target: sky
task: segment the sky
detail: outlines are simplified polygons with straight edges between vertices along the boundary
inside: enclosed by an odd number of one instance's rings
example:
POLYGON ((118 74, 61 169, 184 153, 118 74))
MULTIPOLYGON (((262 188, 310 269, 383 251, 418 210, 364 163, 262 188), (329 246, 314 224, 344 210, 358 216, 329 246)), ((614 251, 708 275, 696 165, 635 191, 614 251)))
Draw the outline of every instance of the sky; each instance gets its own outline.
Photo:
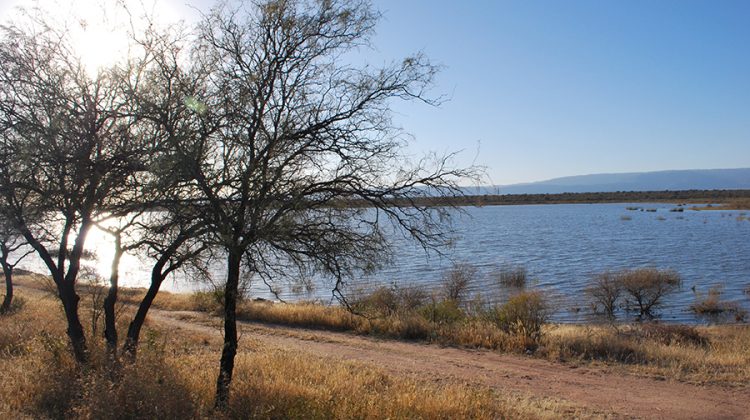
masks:
MULTIPOLYGON (((374 0, 372 5, 383 13, 372 42, 374 49, 358 52, 374 64, 383 64, 421 51, 442 68, 431 93, 448 98, 438 108, 419 103, 394 103, 395 122, 414 137, 409 149, 416 155, 429 151, 441 153, 462 150, 456 163, 486 165, 490 183, 502 185, 572 175, 663 170, 750 167, 750 1, 641 0, 492 1, 374 0)), ((193 19, 196 13, 185 4, 207 9, 213 3, 208 0, 158 0, 157 11, 169 19, 193 19)), ((18 0, 0 0, 0 15, 3 21, 18 0)))

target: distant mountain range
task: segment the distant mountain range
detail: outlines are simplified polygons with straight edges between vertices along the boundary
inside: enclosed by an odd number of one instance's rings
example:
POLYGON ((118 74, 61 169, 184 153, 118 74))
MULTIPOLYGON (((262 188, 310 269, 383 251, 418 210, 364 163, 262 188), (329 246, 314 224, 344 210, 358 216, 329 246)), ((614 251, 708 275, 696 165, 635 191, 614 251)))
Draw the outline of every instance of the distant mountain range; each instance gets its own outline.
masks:
POLYGON ((563 177, 538 182, 489 187, 482 187, 468 194, 544 194, 590 192, 687 190, 697 189, 702 190, 725 189, 750 189, 750 168, 741 168, 737 169, 679 170, 648 172, 607 174, 597 174, 563 177))

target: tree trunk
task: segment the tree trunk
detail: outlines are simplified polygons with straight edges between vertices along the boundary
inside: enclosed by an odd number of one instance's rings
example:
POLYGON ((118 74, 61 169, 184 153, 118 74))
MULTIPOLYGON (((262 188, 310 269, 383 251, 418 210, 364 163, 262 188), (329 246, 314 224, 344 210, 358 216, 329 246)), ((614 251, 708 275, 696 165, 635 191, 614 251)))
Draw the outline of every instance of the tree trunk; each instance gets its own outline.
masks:
POLYGON ((135 316, 129 325, 126 339, 123 347, 123 351, 131 361, 135 361, 139 342, 139 336, 149 310, 155 298, 166 275, 162 271, 166 259, 159 261, 152 270, 151 279, 151 283, 147 292, 139 306, 135 316))
MULTIPOLYGON (((89 218, 84 218, 81 222, 81 227, 78 233, 73 250, 70 255, 70 265, 66 274, 64 268, 64 259, 59 258, 56 265, 47 249, 37 239, 26 226, 21 226, 21 232, 26 240, 38 254, 50 271, 58 290, 58 294, 64 310, 68 327, 67 331, 76 361, 80 364, 86 363, 88 359, 88 354, 85 335, 78 313, 79 297, 75 290, 75 286, 80 265, 80 260, 83 249, 85 238, 91 226, 89 218)), ((67 244, 67 236, 70 230, 70 223, 66 223, 63 237, 60 243, 60 252, 64 254, 67 244)))
POLYGON ((108 354, 112 360, 116 360, 118 339, 117 329, 115 315, 115 307, 118 296, 119 268, 120 261, 124 251, 121 245, 121 238, 118 233, 115 237, 115 251, 112 263, 109 291, 103 303, 103 307, 105 318, 105 327, 104 334, 106 342, 108 354))
POLYGON ((236 306, 238 295, 238 291, 241 257, 241 251, 234 250, 230 250, 228 255, 227 282, 225 287, 224 320, 224 344, 221 358, 215 398, 215 408, 220 409, 226 408, 228 402, 230 386, 232 378, 236 353, 238 345, 238 338, 236 320, 236 306))
POLYGON ((80 298, 75 291, 74 284, 67 281, 59 281, 57 284, 59 296, 62 302, 68 326, 67 333, 70 340, 75 358, 79 364, 85 364, 88 360, 88 353, 84 330, 78 314, 78 307, 80 298))
POLYGON ((0 314, 4 314, 10 311, 11 306, 13 297, 13 286, 12 279, 13 267, 7 263, 7 250, 3 245, 2 254, 0 257, 0 264, 2 267, 4 273, 6 289, 6 293, 2 304, 0 307, 0 314))

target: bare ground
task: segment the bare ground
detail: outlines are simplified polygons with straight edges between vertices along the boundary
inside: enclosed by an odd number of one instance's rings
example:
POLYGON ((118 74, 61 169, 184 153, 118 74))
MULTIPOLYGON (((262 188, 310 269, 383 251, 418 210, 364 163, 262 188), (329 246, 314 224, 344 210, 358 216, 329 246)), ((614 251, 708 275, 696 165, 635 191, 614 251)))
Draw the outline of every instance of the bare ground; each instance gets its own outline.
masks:
MULTIPOLYGON (((418 343, 378 339, 343 333, 247 323, 241 323, 242 339, 245 343, 244 348, 259 346, 289 349, 308 353, 316 356, 358 361, 375 365, 394 374, 411 376, 436 382, 449 381, 488 387, 502 393, 511 393, 534 398, 553 398, 607 417, 662 419, 750 419, 750 387, 728 388, 716 386, 698 386, 672 381, 638 377, 594 367, 581 368, 522 356, 503 354, 491 351, 454 348, 418 343)), ((222 334, 216 319, 201 313, 160 311, 152 309, 149 316, 151 320, 175 328, 218 335, 222 334)))

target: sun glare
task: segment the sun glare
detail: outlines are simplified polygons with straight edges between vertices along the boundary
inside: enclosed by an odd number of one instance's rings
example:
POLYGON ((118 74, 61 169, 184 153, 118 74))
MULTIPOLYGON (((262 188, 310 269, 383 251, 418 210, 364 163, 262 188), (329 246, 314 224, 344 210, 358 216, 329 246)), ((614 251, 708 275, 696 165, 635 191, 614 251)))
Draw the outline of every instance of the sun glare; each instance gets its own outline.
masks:
POLYGON ((88 73, 94 75, 102 69, 115 64, 127 57, 132 32, 137 32, 144 29, 147 24, 142 18, 145 14, 157 24, 163 24, 179 21, 177 10, 170 1, 148 0, 42 0, 35 3, 47 19, 68 29, 74 53, 79 56, 88 73))

